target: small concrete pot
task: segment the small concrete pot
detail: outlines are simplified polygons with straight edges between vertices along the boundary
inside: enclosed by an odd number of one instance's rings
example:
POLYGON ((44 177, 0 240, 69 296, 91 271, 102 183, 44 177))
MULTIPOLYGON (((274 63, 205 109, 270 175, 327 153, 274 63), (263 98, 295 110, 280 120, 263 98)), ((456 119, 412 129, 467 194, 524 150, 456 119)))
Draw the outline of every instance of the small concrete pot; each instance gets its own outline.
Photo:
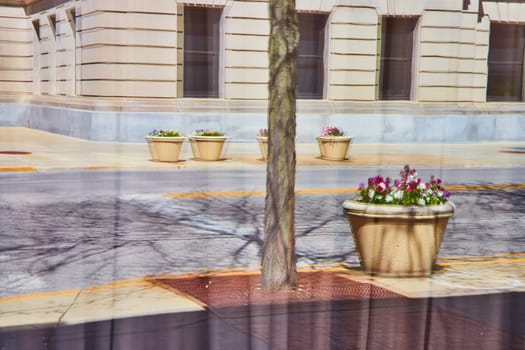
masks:
POLYGON ((166 162, 175 162, 179 161, 179 157, 182 146, 185 139, 184 137, 166 137, 150 136, 146 136, 145 138, 148 144, 148 147, 153 161, 166 162))
POLYGON ((229 137, 223 136, 190 136, 189 138, 194 160, 210 161, 214 161, 221 160, 222 152, 224 144, 229 137))
POLYGON ((268 154, 268 137, 266 136, 257 136, 257 139, 261 154, 263 160, 267 160, 268 154))
POLYGON ((340 161, 345 160, 348 152, 352 137, 348 136, 319 136, 315 139, 317 139, 321 156, 321 159, 330 160, 340 161))

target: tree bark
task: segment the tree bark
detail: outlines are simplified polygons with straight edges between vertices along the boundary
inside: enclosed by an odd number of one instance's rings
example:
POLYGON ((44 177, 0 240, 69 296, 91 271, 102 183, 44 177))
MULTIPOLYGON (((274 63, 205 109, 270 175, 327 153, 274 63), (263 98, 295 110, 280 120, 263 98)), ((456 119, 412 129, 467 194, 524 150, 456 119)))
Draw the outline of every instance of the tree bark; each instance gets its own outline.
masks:
POLYGON ((294 221, 295 195, 294 191, 296 159, 295 150, 296 124, 296 59, 299 36, 295 4, 295 0, 270 0, 271 31, 269 45, 270 78, 269 87, 268 128, 268 152, 264 227, 265 233, 262 261, 262 288, 276 290, 286 288, 295 288, 297 282, 294 221))

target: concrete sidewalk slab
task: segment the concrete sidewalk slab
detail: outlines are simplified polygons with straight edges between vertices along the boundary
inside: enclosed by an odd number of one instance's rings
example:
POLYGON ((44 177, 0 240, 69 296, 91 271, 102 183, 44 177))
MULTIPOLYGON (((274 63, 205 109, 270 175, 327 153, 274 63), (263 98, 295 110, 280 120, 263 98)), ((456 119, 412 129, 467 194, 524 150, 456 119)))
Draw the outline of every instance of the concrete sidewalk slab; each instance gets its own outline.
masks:
POLYGON ((0 299, 0 328, 7 327, 26 326, 57 325, 61 317, 73 303, 80 293, 79 289, 68 290, 10 297, 0 299))
POLYGON ((152 315, 179 312, 177 313, 204 310, 203 306, 185 297, 158 287, 142 279, 124 281, 102 286, 88 288, 82 291, 64 314, 60 320, 60 324, 64 324, 69 325, 103 320, 152 315))
POLYGON ((516 260, 503 263, 496 263, 480 265, 463 265, 443 267, 430 278, 392 278, 367 275, 363 273, 356 272, 342 275, 349 279, 365 283, 369 283, 392 291, 409 298, 427 298, 461 296, 515 292, 525 292, 525 262, 516 260))
POLYGON ((119 281, 106 285, 90 287, 83 290, 77 289, 53 292, 24 295, 0 299, 0 328, 5 327, 50 325, 54 326, 75 324, 131 317, 196 311, 203 310, 203 306, 185 297, 154 285, 141 278, 131 280, 119 281))
MULTIPOLYGON (((205 162, 193 160, 188 142, 184 144, 181 156, 182 161, 171 163, 155 162, 151 161, 146 142, 140 143, 128 143, 94 142, 21 127, 0 127, 0 171, 39 171, 72 169, 83 170, 124 169, 165 169, 206 167, 211 168, 265 167, 266 163, 261 158, 257 143, 240 143, 231 142, 226 145, 225 160, 213 162, 205 162), (29 154, 11 154, 13 152, 29 152, 29 154), (11 153, 2 155, 2 151, 11 153)), ((317 143, 296 145, 297 165, 301 166, 398 167, 407 163, 419 167, 525 167, 525 158, 524 154, 501 152, 506 149, 525 146, 525 142, 507 143, 447 144, 352 144, 348 160, 339 162, 320 159, 317 143)))

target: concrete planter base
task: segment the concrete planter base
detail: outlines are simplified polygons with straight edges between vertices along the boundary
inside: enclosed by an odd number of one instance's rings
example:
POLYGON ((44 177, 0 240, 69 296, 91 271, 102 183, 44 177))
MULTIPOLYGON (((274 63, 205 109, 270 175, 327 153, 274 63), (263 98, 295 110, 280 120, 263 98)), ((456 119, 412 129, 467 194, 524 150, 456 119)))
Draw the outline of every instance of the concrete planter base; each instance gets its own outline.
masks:
POLYGON ((340 161, 345 159, 349 148, 352 137, 346 136, 318 136, 317 139, 321 156, 322 159, 340 161))
POLYGON ((257 136, 256 140, 257 139, 259 147, 261 154, 263 160, 267 160, 268 156, 268 137, 262 136, 257 136))
POLYGON ((194 159, 198 160, 207 161, 216 161, 222 159, 222 153, 224 144, 228 138, 225 136, 190 136, 189 139, 194 159))
POLYGON ((146 136, 145 138, 148 144, 148 147, 153 161, 168 162, 175 162, 179 161, 179 157, 182 146, 185 139, 184 137, 164 137, 146 136))
POLYGON ((449 219, 454 214, 455 206, 449 202, 442 205, 428 206, 415 206, 377 205, 347 200, 343 204, 356 246, 362 268, 366 273, 393 276, 426 276, 431 275, 449 219))

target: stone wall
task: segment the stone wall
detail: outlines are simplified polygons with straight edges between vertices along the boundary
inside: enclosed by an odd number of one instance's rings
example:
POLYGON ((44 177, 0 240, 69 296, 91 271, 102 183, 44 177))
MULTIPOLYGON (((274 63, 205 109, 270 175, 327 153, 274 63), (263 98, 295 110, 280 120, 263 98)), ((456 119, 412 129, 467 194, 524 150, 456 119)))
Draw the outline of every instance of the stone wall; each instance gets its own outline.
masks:
POLYGON ((153 1, 90 0, 77 2, 77 27, 79 42, 77 46, 77 62, 78 94, 83 96, 102 97, 145 97, 174 98, 180 95, 181 73, 181 23, 179 11, 180 6, 174 1, 153 1))
MULTIPOLYGON (((26 126, 92 140, 121 141, 141 141, 144 133, 154 128, 176 128, 188 133, 197 128, 221 128, 239 142, 251 142, 258 129, 266 125, 269 27, 268 0, 165 0, 161 1, 69 0, 45 3, 26 14, 22 8, 0 6, 0 125, 26 126), (219 99, 183 99, 183 77, 184 5, 221 7, 219 99)), ((296 5, 299 12, 326 14, 324 94, 323 100, 299 100, 298 105, 298 142, 311 142, 325 124, 335 124, 352 134, 357 142, 465 142, 525 140, 525 103, 486 103, 487 65, 491 21, 525 24, 525 4, 487 1, 479 14, 479 0, 461 1, 424 0, 297 0, 296 5), (411 101, 378 101, 382 20, 385 16, 408 16, 418 18, 414 40, 411 101)))
POLYGON ((31 94, 33 77, 32 74, 32 58, 33 54, 31 45, 32 41, 32 33, 30 28, 30 24, 22 8, 0 6, 0 95, 8 94, 21 95, 31 94))
MULTIPOLYGON (((315 143, 315 139, 325 125, 336 125, 352 136, 354 143, 407 143, 416 142, 439 143, 455 143, 525 141, 525 107, 521 104, 484 104, 463 106, 450 104, 422 103, 396 103, 374 102, 361 103, 349 102, 325 102, 317 103, 306 102, 298 104, 297 123, 297 143, 315 143)), ((36 103, 0 103, 0 126, 24 126, 70 136, 96 141, 144 142, 144 136, 153 129, 176 129, 188 135, 195 129, 212 129, 222 131, 232 138, 232 142, 253 143, 258 130, 266 125, 267 118, 265 101, 247 104, 243 101, 215 101, 199 104, 190 101, 182 105, 161 108, 151 105, 112 108, 101 106, 95 110, 43 105, 36 103)))
MULTIPOLYGON (((4 8, 2 20, 18 30, 16 42, 9 42, 9 52, 18 55, 16 64, 25 71, 1 75, 5 82, 15 74, 17 84, 4 84, 4 89, 16 92, 49 95, 131 98, 183 98, 184 5, 210 6, 222 8, 219 79, 219 97, 234 100, 263 100, 267 99, 269 22, 268 1, 236 0, 152 1, 144 0, 127 1, 115 0, 70 0, 25 17, 22 9, 4 8), (29 63, 33 66, 33 77, 28 76, 29 63)), ((525 4, 485 2, 485 14, 479 17, 479 1, 397 0, 297 0, 296 5, 299 12, 326 14, 324 99, 332 101, 373 101, 378 99, 378 91, 381 45, 381 17, 386 16, 409 16, 418 18, 414 41, 412 101, 484 102, 486 93, 488 44, 491 20, 525 22, 525 4)), ((12 33, 0 28, 0 38, 12 33)))

